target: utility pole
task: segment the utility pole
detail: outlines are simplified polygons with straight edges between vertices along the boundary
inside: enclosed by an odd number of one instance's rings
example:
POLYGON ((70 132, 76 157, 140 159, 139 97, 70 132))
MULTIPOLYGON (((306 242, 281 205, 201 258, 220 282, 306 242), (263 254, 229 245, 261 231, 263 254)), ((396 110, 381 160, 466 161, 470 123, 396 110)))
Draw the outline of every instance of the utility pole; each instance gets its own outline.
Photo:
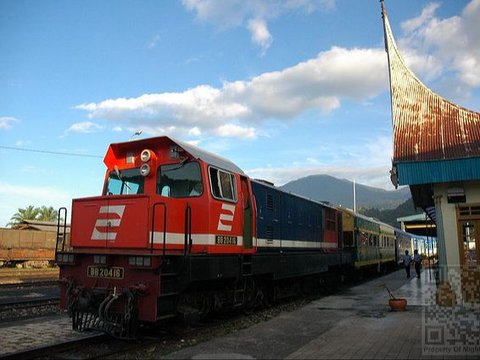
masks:
POLYGON ((356 212, 356 183, 354 179, 353 182, 353 211, 356 212))

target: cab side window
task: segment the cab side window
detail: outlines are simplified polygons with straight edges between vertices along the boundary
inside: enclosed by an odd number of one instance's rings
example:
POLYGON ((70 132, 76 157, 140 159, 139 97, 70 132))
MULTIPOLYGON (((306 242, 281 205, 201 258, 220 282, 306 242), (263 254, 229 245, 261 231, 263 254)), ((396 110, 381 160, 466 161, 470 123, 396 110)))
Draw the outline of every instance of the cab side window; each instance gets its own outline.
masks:
POLYGON ((218 199, 236 202, 237 198, 236 193, 236 185, 235 178, 234 174, 212 167, 209 168, 210 182, 213 196, 218 199))

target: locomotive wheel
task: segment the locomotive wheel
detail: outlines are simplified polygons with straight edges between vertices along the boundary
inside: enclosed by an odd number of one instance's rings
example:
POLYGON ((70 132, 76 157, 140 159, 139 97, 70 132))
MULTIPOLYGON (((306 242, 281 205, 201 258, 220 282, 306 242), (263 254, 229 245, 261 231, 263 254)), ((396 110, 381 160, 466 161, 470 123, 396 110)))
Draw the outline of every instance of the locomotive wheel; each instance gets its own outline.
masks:
POLYGON ((317 277, 313 276, 309 276, 302 279, 300 285, 300 292, 301 296, 305 297, 309 297, 314 295, 319 292, 321 284, 320 283, 320 279, 317 277))
POLYGON ((254 280, 250 279, 246 281, 245 286, 245 295, 243 311, 247 314, 248 314, 252 313, 256 306, 258 305, 257 300, 257 288, 255 283, 254 280))
POLYGON ((200 292, 196 293, 184 294, 180 299, 177 308, 178 313, 180 314, 186 323, 190 324, 194 324, 199 323, 205 319, 208 315, 212 309, 213 299, 211 294, 206 292, 200 292))
POLYGON ((328 295, 328 294, 332 294, 335 288, 335 284, 336 285, 332 276, 328 274, 325 274, 321 277, 320 282, 320 289, 322 293, 328 295))

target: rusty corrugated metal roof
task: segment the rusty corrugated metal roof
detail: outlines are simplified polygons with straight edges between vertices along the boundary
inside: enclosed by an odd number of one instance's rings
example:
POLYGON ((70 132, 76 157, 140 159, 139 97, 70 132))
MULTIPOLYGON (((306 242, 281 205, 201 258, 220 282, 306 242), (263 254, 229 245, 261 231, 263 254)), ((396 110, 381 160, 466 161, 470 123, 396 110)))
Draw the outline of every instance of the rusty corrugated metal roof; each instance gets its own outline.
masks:
POLYGON ((427 88, 407 67, 396 46, 386 13, 383 11, 385 29, 386 47, 389 63, 393 125, 394 147, 393 162, 443 160, 480 157, 480 113, 463 108, 452 103, 427 88))

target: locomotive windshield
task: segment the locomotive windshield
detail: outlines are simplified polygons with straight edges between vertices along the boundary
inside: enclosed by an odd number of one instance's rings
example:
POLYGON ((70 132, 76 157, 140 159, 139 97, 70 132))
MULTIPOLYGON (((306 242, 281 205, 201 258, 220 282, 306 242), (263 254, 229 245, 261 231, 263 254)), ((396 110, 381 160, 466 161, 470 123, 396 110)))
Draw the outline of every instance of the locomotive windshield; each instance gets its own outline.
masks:
POLYGON ((107 182, 106 189, 106 194, 109 195, 142 194, 144 190, 144 177, 140 175, 140 171, 139 167, 134 169, 116 170, 110 172, 107 182))
POLYGON ((163 196, 175 197, 176 198, 200 196, 203 192, 203 187, 201 173, 199 164, 196 162, 183 162, 178 164, 173 164, 163 165, 159 167, 157 175, 157 193, 163 196))

